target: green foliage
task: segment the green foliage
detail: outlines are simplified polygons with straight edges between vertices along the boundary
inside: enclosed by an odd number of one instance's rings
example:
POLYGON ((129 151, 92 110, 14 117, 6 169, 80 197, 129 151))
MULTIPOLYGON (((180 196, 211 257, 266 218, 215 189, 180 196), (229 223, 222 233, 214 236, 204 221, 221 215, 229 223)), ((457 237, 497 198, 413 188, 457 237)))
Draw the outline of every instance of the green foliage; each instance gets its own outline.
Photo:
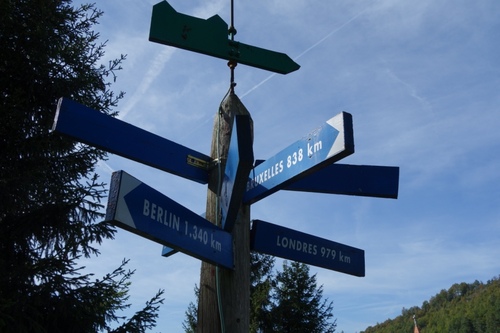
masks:
POLYGON ((129 319, 124 322, 117 328, 110 331, 110 333, 119 333, 140 332, 144 332, 148 329, 153 329, 156 325, 156 318, 158 317, 157 312, 164 299, 162 298, 163 290, 159 290, 156 294, 152 299, 146 302, 146 306, 141 310, 137 312, 129 319))
POLYGON ((441 333, 445 332, 456 333, 498 333, 500 326, 500 275, 484 284, 478 281, 469 284, 465 283, 458 283, 453 285, 447 290, 443 290, 423 303, 421 307, 413 307, 409 309, 403 309, 402 314, 396 318, 368 328, 363 333, 413 332, 413 323, 412 316, 416 315, 421 333, 441 333))
POLYGON ((261 328, 268 319, 268 309, 271 303, 270 296, 273 278, 272 271, 274 264, 274 259, 272 256, 255 253, 251 253, 251 269, 250 284, 251 282, 250 291, 250 333, 257 333, 260 326, 261 328))
MULTIPOLYGON (((266 309, 269 305, 269 301, 272 275, 272 270, 274 263, 274 258, 270 256, 256 253, 251 253, 250 300, 250 332, 254 333, 259 331, 258 330, 266 319, 266 309)), ((199 289, 196 285, 195 288, 196 304, 191 301, 185 313, 186 318, 183 323, 183 328, 186 333, 195 333, 197 329, 197 323, 198 307, 197 307, 199 296, 199 289)))
MULTIPOLYGON (((188 306, 188 308, 185 313, 186 317, 182 325, 186 333, 196 333, 197 329, 197 317, 198 307, 192 301, 188 306)), ((198 303, 199 297, 199 289, 196 285, 194 289, 196 298, 196 304, 198 303)))
MULTIPOLYGON (((291 333, 296 332, 329 333, 335 332, 336 326, 336 320, 332 320, 333 303, 322 299, 322 287, 317 287, 316 276, 309 276, 309 267, 305 264, 293 262, 289 265, 285 262, 283 266, 283 272, 277 272, 276 276, 273 275, 274 258, 267 255, 252 253, 251 258, 250 328, 250 332, 255 333, 264 332, 268 333, 275 332, 291 333)), ((191 302, 188 307, 183 327, 186 333, 195 333, 197 326, 197 306, 191 302)), ((196 300, 198 301, 199 289, 195 287, 196 300)))
MULTIPOLYGON (((95 148, 80 144, 50 132, 59 96, 68 97, 107 114, 113 114, 112 109, 123 95, 112 93, 107 77, 114 79, 123 57, 110 62, 108 66, 96 64, 104 54, 105 44, 98 43, 99 35, 92 30, 102 13, 92 5, 84 5, 75 9, 69 0, 1 0, 0 5, 0 122, 0 289, 0 331, 31 332, 93 332, 111 329, 109 324, 124 319, 117 316, 116 312, 127 308, 129 279, 133 272, 125 270, 125 261, 115 271, 96 281, 91 274, 83 274, 77 262, 80 257, 90 257, 99 253, 97 247, 102 241, 113 237, 115 230, 110 224, 94 222, 103 218, 101 201, 105 195, 104 184, 100 182, 94 172, 96 162, 105 157, 105 153, 95 148)), ((141 332, 155 322, 160 292, 137 314, 122 325, 129 332, 141 332)))
POLYGON ((319 333, 326 332, 331 333, 335 332, 336 324, 336 320, 330 321, 332 317, 333 302, 328 303, 328 299, 322 300, 322 286, 318 287, 316 281, 316 275, 309 276, 309 268, 306 264, 295 262, 289 264, 285 261, 283 265, 283 271, 277 273, 276 280, 276 284, 273 289, 272 300, 269 313, 269 318, 264 329, 265 332, 304 332, 319 333))

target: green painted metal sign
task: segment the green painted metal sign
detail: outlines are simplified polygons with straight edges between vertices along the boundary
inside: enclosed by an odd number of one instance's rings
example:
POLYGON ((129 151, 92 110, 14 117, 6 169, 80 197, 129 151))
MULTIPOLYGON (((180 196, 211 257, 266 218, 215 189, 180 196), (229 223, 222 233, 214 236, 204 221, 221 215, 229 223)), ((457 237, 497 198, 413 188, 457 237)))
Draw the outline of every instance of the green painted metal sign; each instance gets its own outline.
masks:
POLYGON ((220 16, 215 15, 207 19, 202 19, 179 13, 165 0, 153 6, 149 40, 155 42, 200 53, 282 74, 287 74, 297 70, 301 67, 296 63, 286 54, 265 49, 249 45, 228 39, 228 25, 220 16))

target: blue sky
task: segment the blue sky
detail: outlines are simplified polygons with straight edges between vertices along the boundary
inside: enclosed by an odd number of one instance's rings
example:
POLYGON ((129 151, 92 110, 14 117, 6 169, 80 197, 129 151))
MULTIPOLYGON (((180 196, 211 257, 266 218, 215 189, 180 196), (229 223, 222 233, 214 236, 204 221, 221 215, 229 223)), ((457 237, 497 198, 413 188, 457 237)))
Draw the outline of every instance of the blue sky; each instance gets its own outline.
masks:
MULTIPOLYGON (((500 2, 493 0, 475 2, 443 0, 401 1, 390 0, 370 1, 235 0, 236 41, 286 53, 302 66, 296 73, 281 75, 242 65, 236 67, 236 93, 251 113, 254 123, 254 153, 256 158, 267 159, 340 112, 347 111, 353 115, 356 152, 340 163, 400 166, 400 187, 398 200, 280 191, 253 205, 251 217, 267 221, 365 250, 366 277, 360 278, 320 268, 310 267, 327 298, 333 301, 338 331, 355 332, 400 314, 403 307, 419 306, 433 295, 457 282, 485 281, 500 274, 500 51, 500 2)), ((229 71, 226 61, 150 42, 148 38, 152 6, 157 0, 101 2, 97 6, 105 12, 97 29, 108 43, 104 63, 123 54, 128 54, 113 89, 127 92, 117 109, 123 120, 205 154, 209 154, 214 116, 229 86, 229 71)), ((185 309, 194 298, 193 287, 199 280, 200 261, 180 253, 168 258, 160 257, 162 246, 119 229, 116 240, 104 242, 100 257, 83 262, 89 270, 103 274, 118 266, 123 258, 130 258, 129 268, 136 269, 131 288, 132 309, 139 309, 160 287, 166 291, 156 331, 181 333, 185 309)), ((97 169, 104 181, 109 182, 112 171, 124 170, 195 212, 205 211, 206 187, 111 154, 97 169)), ((218 14, 229 24, 230 1, 171 0, 170 4, 179 12, 202 18, 218 14)))

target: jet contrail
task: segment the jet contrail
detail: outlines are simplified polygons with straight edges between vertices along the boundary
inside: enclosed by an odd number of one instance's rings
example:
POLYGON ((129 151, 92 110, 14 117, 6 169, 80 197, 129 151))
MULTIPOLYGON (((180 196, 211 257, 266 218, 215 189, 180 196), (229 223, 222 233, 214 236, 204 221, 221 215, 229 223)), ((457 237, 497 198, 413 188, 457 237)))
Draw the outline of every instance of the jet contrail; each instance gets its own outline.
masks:
MULTIPOLYGON (((117 117, 119 119, 124 119, 127 115, 144 96, 154 81, 162 72, 166 64, 177 49, 175 48, 163 46, 163 49, 157 53, 153 60, 152 60, 146 73, 143 77, 137 88, 126 104, 120 111, 117 117)), ((213 12, 219 12, 224 5, 223 0, 220 0, 216 2, 198 8, 194 11, 196 16, 207 16, 213 12)))
MULTIPOLYGON (((322 38, 314 44, 301 53, 292 60, 297 60, 310 51, 322 43, 327 39, 342 29, 356 19, 365 12, 368 8, 367 6, 366 8, 362 10, 340 26, 336 28, 322 38)), ((273 73, 246 92, 239 98, 242 98, 249 94, 255 90, 263 84, 268 81, 276 75, 276 73, 273 73)))
POLYGON ((253 91, 255 90, 263 84, 272 78, 277 74, 275 73, 273 73, 256 85, 249 90, 240 97, 241 98, 242 98, 249 94, 253 91))
POLYGON ((146 73, 143 77, 138 87, 122 110, 121 109, 117 118, 122 119, 126 117, 127 115, 143 97, 145 93, 150 87, 153 82, 162 71, 165 65, 175 51, 175 49, 171 48, 165 48, 158 53, 152 61, 146 73))
POLYGON ((322 43, 331 36, 336 33, 342 29, 357 18, 362 14, 369 8, 367 7, 355 15, 354 16, 339 27, 335 29, 329 33, 317 42, 310 47, 294 58, 295 61, 322 43))

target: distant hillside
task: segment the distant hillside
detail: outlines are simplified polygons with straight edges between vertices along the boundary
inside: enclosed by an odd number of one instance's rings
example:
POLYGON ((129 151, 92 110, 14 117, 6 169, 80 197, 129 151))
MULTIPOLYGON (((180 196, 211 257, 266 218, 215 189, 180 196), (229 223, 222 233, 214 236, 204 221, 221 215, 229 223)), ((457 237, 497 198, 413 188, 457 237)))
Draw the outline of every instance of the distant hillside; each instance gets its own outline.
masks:
POLYGON ((416 306, 409 309, 403 308, 402 314, 394 319, 389 319, 382 323, 369 327, 360 333, 414 333, 413 315, 415 315, 421 333, 500 333, 500 275, 484 284, 476 280, 475 282, 470 284, 464 283, 455 284, 447 290, 443 290, 428 301, 424 301, 421 307, 416 306))

